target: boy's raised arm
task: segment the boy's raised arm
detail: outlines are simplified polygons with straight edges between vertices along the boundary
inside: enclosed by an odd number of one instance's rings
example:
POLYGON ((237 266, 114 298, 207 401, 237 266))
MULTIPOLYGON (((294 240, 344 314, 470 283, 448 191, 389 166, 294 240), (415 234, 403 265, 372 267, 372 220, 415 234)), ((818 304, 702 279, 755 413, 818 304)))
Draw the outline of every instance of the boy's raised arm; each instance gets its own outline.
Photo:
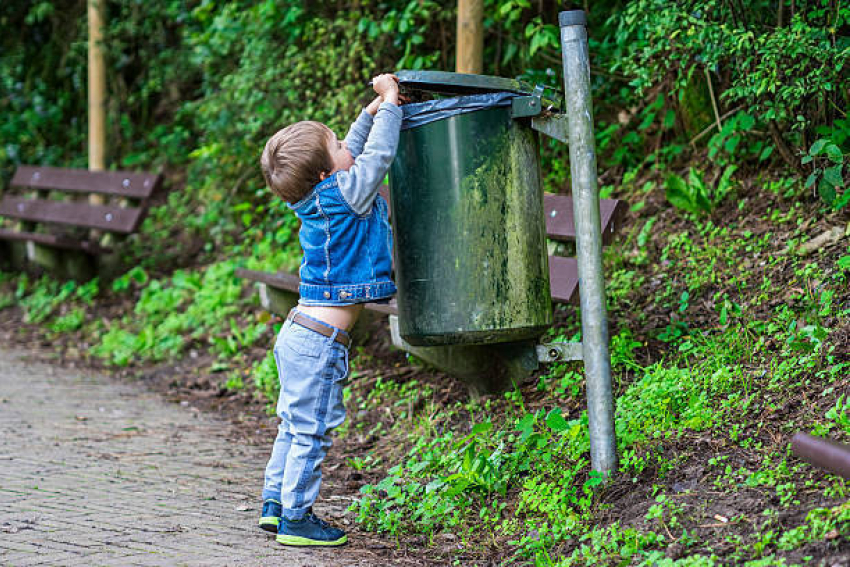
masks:
POLYGON ((362 215, 369 213, 380 186, 396 154, 403 114, 398 104, 398 87, 394 77, 390 75, 382 75, 374 81, 375 89, 384 101, 379 106, 361 153, 355 156, 354 149, 349 145, 349 149, 355 157, 354 165, 347 171, 340 171, 337 178, 340 190, 345 200, 355 213, 362 215))
POLYGON ((372 126, 374 117, 383 99, 379 96, 363 109, 356 120, 351 126, 345 138, 346 145, 354 158, 357 158, 362 152, 372 126))

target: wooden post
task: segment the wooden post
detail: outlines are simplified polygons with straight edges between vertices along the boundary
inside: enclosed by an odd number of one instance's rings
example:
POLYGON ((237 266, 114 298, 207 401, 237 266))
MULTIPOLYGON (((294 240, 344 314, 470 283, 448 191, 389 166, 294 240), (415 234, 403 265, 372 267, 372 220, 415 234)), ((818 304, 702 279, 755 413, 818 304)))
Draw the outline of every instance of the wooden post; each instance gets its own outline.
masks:
POLYGON ((483 73, 483 0, 458 0, 457 37, 456 72, 479 74, 483 73))
POLYGON ((100 171, 105 169, 105 114, 106 92, 105 59, 102 43, 104 19, 103 0, 88 0, 88 22, 89 28, 88 51, 88 75, 89 133, 89 169, 93 171, 100 171))
MULTIPOLYGON (((105 56, 103 46, 103 29, 105 21, 105 0, 88 0, 88 103, 89 123, 88 142, 89 158, 89 171, 101 171, 105 169, 106 122, 105 118, 106 106, 106 83, 105 56)), ((88 199, 89 203, 96 205, 104 205, 104 197, 92 194, 88 199)), ((95 230, 90 230, 89 237, 93 240, 98 240, 102 232, 95 230)))

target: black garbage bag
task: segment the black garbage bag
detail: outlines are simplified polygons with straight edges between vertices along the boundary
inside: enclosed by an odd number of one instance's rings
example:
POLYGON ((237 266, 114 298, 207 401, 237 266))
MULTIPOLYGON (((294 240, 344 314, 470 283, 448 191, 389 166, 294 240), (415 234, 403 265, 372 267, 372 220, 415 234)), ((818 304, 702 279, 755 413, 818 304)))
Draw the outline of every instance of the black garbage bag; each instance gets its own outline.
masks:
POLYGON ((407 104, 402 106, 404 116, 401 129, 404 130, 421 126, 435 121, 444 119, 449 117, 491 108, 509 106, 513 98, 521 95, 508 92, 496 92, 430 100, 425 102, 407 104))

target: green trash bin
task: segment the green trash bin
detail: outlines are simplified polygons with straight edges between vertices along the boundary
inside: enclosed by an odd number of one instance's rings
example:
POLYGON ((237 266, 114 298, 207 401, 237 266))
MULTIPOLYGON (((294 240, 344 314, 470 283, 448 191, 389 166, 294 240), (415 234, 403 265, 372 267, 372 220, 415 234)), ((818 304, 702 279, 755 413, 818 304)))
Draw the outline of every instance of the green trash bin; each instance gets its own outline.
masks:
POLYGON ((494 77, 434 72, 399 72, 402 89, 415 95, 425 92, 460 95, 407 106, 396 159, 390 169, 390 183, 400 334, 410 345, 429 346, 515 342, 538 338, 553 323, 549 282, 538 137, 527 119, 517 118, 518 110, 532 98, 515 81, 494 77))

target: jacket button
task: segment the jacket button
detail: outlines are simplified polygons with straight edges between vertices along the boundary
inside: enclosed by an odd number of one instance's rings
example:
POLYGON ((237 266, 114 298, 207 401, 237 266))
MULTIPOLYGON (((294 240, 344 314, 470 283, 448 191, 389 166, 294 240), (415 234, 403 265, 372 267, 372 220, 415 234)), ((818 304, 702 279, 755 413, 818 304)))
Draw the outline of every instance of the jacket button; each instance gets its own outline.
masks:
POLYGON ((329 299, 331 296, 330 292, 326 291, 325 290, 324 294, 323 294, 326 299, 329 299))

